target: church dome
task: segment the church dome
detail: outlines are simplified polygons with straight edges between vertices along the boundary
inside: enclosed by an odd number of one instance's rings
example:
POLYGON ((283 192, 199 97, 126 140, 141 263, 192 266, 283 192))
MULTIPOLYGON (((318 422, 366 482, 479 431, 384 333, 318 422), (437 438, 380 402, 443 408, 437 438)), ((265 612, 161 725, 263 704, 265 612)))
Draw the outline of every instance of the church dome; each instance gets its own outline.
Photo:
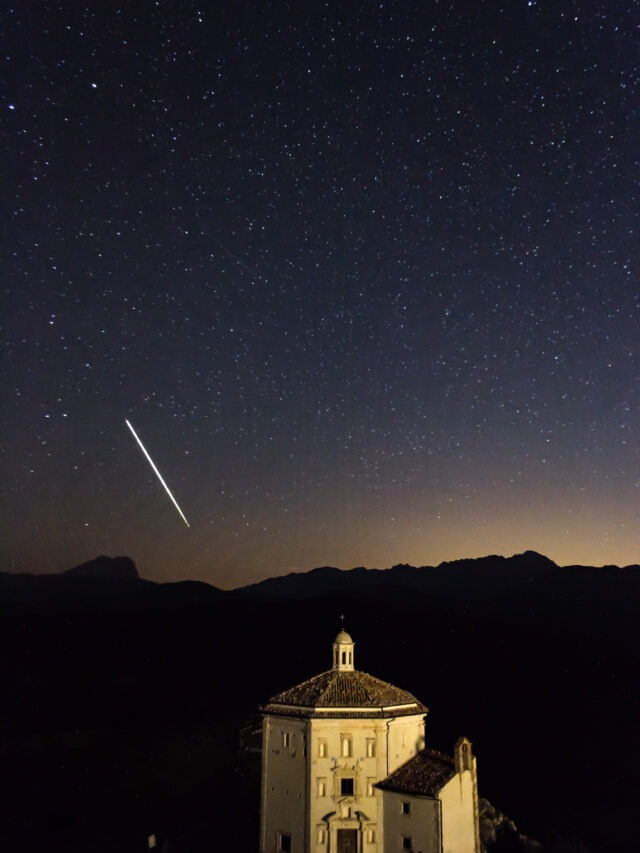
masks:
POLYGON ((263 710, 273 713, 298 716, 336 716, 335 709, 340 709, 339 717, 379 717, 424 714, 429 710, 410 693, 364 672, 353 670, 349 671, 329 670, 314 677, 271 698, 263 710))
POLYGON ((353 641, 350 635, 345 631, 341 630, 337 635, 333 643, 342 644, 348 643, 353 645, 353 641))
POLYGON ((335 719, 351 717, 393 717, 409 715, 426 714, 429 710, 410 693, 354 668, 353 655, 354 642, 346 631, 340 630, 333 643, 333 668, 318 675, 271 698, 261 710, 271 713, 290 716, 316 717, 331 716, 335 719))

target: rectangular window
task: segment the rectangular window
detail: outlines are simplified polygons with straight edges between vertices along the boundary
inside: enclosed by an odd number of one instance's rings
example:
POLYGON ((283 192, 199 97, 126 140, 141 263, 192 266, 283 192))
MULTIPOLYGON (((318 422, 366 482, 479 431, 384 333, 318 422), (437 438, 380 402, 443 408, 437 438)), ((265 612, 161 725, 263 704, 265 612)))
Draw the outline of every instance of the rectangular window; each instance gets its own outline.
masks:
POLYGON ((326 784, 326 778, 317 778, 317 796, 322 797, 326 796, 327 791, 326 784))
POLYGON ((318 745, 317 750, 317 754, 319 758, 324 758, 328 756, 328 746, 326 738, 319 738, 317 743, 318 745))
POLYGON ((284 748, 288 748, 290 744, 290 734, 287 732, 283 732, 282 735, 282 740, 283 746, 284 748))
POLYGON ((405 850, 411 850, 412 848, 412 840, 410 836, 404 836, 403 834, 402 839, 402 849, 405 850))
POLYGON ((318 828, 317 835, 317 843, 321 844, 325 844, 326 842, 326 830, 323 828, 318 828))
POLYGON ((403 815, 410 815, 411 813, 411 803, 404 800, 401 804, 401 810, 403 815))
POLYGON ((352 757, 352 740, 350 735, 346 735, 342 734, 341 737, 341 757, 352 757))
POLYGON ((341 796, 354 796, 354 778, 341 778, 341 796))
POLYGON ((370 843, 375 843, 376 839, 375 829, 369 829, 367 832, 367 842, 370 843))
POLYGON ((368 798, 369 797, 373 797, 374 795, 374 787, 375 779, 373 778, 369 778, 371 779, 367 779, 367 785, 366 790, 368 798))
POLYGON ((367 757, 375 757, 376 751, 376 743, 374 738, 368 738, 366 742, 366 753, 367 757))
POLYGON ((289 833, 279 832, 278 835, 278 849, 279 853, 291 853, 291 836, 289 833))

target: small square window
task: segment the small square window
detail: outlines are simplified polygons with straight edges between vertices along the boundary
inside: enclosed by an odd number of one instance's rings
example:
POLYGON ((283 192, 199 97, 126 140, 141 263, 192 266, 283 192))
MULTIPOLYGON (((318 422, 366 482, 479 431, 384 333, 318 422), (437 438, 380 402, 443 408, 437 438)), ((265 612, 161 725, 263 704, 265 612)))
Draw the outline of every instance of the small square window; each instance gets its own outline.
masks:
POLYGON ((411 803, 409 802, 403 801, 401 805, 402 814, 405 815, 410 815, 411 813, 411 803))
POLYGON ((354 778, 341 778, 341 796, 354 796, 354 778))
POLYGON ((291 835, 288 833, 282 833, 282 832, 278 834, 278 849, 279 853, 291 853, 291 835))
POLYGON ((403 834, 402 839, 402 849, 405 850, 411 850, 412 848, 412 840, 410 836, 404 836, 403 834))

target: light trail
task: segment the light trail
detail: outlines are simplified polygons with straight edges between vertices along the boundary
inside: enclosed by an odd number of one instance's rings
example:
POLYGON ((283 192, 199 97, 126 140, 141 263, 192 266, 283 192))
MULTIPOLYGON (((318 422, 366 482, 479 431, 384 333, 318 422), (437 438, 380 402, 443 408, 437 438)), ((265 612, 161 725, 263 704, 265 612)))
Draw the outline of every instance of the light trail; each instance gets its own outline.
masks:
POLYGON ((133 435, 158 478, 184 521, 187 527, 191 527, 180 507, 150 456, 134 429, 131 423, 125 419, 126 424, 133 435))

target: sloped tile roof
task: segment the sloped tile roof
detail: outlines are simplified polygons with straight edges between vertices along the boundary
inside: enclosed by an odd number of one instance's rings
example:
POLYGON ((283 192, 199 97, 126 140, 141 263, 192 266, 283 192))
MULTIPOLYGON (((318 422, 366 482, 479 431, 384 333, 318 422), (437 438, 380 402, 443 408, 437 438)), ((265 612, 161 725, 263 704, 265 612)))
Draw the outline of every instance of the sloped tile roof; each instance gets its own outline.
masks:
POLYGON ((452 779, 456 772, 453 758, 435 750, 425 748, 387 777, 375 786, 380 789, 400 793, 421 795, 435 797, 446 783, 452 779))
POLYGON ((426 713, 428 709, 410 693, 361 671, 341 671, 329 670, 278 694, 270 699, 263 710, 279 712, 278 706, 286 706, 303 709, 351 708, 358 709, 369 709, 377 714, 384 713, 382 709, 389 706, 410 705, 409 709, 393 711, 394 717, 400 713, 426 713))

